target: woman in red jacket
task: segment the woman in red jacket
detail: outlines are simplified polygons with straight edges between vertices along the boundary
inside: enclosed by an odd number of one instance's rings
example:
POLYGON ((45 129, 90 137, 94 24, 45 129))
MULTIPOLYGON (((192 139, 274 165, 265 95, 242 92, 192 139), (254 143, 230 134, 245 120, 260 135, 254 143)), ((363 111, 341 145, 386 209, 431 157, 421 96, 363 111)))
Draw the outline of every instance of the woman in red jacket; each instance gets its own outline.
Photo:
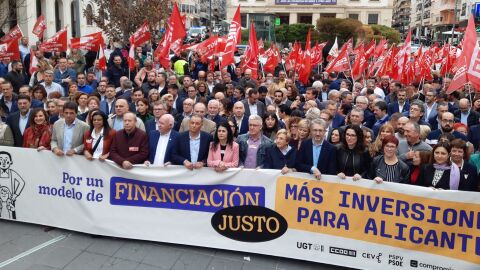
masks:
POLYGON ((34 108, 30 114, 29 121, 29 126, 24 133, 23 148, 34 148, 40 150, 50 150, 50 143, 52 134, 50 125, 48 121, 48 115, 46 111, 42 108, 34 108))
POLYGON ((110 148, 113 138, 115 134, 115 130, 110 128, 108 124, 108 119, 106 114, 99 110, 96 110, 90 114, 90 130, 85 132, 84 137, 84 153, 85 157, 89 160, 97 159, 97 158, 101 161, 103 161, 109 157, 110 148))

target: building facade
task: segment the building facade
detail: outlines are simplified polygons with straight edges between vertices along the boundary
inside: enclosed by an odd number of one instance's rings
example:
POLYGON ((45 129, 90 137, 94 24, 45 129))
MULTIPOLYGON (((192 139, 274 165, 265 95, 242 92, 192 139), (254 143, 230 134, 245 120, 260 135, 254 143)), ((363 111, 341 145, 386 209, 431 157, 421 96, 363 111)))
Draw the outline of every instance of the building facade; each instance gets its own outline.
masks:
MULTIPOLYGON (((2 30, 6 33, 12 27, 18 24, 22 30, 23 34, 29 38, 31 44, 38 40, 36 36, 31 33, 37 19, 41 14, 45 17, 47 28, 44 35, 45 38, 49 38, 64 27, 68 25, 68 38, 74 37, 78 37, 99 31, 101 30, 93 24, 93 20, 88 20, 83 14, 84 9, 91 9, 96 12, 94 4, 89 1, 77 0, 17 0, 18 5, 14 8, 16 12, 2 30)), ((7 6, 4 8, 13 8, 8 7, 8 1, 4 1, 7 6)))
POLYGON ((410 22, 411 4, 411 0, 394 0, 393 14, 392 19, 392 27, 398 30, 403 38, 407 35, 408 31, 410 28, 410 22))
POLYGON ((315 24, 319 18, 350 18, 359 20, 364 24, 377 24, 391 26, 392 20, 393 0, 227 0, 227 20, 232 20, 234 14, 237 6, 241 5, 242 23, 242 27, 247 27, 247 23, 252 17, 265 16, 265 19, 273 20, 268 23, 273 24, 275 19, 279 18, 281 24, 291 24, 300 23, 315 24))

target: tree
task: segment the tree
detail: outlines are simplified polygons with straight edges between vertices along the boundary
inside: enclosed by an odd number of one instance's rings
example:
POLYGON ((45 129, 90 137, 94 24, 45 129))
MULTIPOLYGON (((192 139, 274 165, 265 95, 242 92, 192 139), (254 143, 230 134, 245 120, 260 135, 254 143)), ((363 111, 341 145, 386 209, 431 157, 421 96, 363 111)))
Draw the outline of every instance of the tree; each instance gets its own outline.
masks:
POLYGON ((103 30, 103 32, 113 39, 127 41, 130 36, 144 21, 148 21, 150 25, 150 30, 157 30, 161 27, 159 22, 163 21, 166 22, 171 11, 171 0, 93 0, 93 2, 97 7, 98 13, 84 8, 84 14, 87 18, 91 18, 96 25, 103 30))
POLYGON ((26 8, 26 0, 0 0, 0 29, 9 29, 15 26, 16 24, 25 22, 30 18, 23 18, 17 15, 25 13, 21 11, 26 8))
POLYGON ((326 18, 320 18, 317 22, 317 29, 320 33, 321 38, 328 40, 334 40, 338 36, 339 41, 344 42, 351 38, 356 40, 358 36, 362 33, 362 24, 360 21, 353 19, 326 18))
POLYGON ((371 29, 373 30, 374 38, 378 40, 382 38, 386 38, 391 43, 399 43, 400 41, 400 34, 398 30, 386 26, 380 25, 370 25, 371 29))
MULTIPOLYGON (((289 42, 300 41, 304 42, 308 32, 308 28, 313 30, 314 26, 310 24, 303 24, 299 23, 301 24, 283 24, 276 27, 275 28, 275 35, 277 42, 289 42)), ((311 41, 315 41, 314 37, 311 41)), ((318 34, 313 36, 318 37, 318 34)), ((311 31, 314 32, 316 31, 311 31)))

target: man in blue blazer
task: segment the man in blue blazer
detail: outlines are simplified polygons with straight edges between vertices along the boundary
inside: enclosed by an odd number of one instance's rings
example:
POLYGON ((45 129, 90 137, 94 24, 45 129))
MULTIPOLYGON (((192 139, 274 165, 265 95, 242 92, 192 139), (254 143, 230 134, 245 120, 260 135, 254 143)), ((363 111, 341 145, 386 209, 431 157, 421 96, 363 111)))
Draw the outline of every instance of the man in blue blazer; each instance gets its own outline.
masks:
POLYGON ((397 91, 397 101, 395 102, 389 103, 388 106, 387 111, 389 116, 390 116, 395 113, 400 112, 405 116, 407 116, 409 112, 410 108, 410 104, 407 100, 407 94, 405 89, 401 89, 397 91))
POLYGON ((236 122, 237 126, 238 135, 246 134, 247 133, 249 129, 248 124, 248 119, 249 117, 245 114, 245 110, 244 105, 241 101, 237 101, 234 105, 233 110, 233 116, 236 122))
POLYGON ((163 166, 170 162, 171 162, 173 149, 175 141, 178 136, 178 131, 173 130, 174 120, 173 116, 169 114, 165 114, 160 117, 159 121, 158 130, 153 129, 148 133, 149 139, 149 156, 148 161, 145 162, 146 166, 150 164, 163 166))
POLYGON ((316 179, 321 179, 321 174, 336 175, 336 148, 325 140, 324 141, 327 124, 323 119, 314 119, 311 124, 310 127, 312 138, 302 143, 299 153, 303 153, 296 156, 297 157, 296 167, 297 171, 310 173, 314 175, 316 179))
POLYGON ((193 114, 190 119, 189 124, 189 131, 183 132, 179 134, 175 141, 172 153, 172 163, 175 165, 184 165, 189 170, 198 169, 207 165, 207 161, 210 143, 212 140, 212 136, 208 133, 201 131, 201 129, 203 122, 203 117, 197 114, 193 114))

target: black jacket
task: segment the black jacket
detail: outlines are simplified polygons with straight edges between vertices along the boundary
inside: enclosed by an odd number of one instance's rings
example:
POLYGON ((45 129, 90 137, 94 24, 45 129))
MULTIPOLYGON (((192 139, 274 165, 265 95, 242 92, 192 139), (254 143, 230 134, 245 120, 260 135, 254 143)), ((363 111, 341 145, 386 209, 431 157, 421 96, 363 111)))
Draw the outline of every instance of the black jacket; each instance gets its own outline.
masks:
POLYGON ((296 157, 296 153, 297 153, 296 149, 293 147, 288 151, 286 155, 285 155, 280 151, 276 145, 271 145, 273 146, 266 148, 265 158, 263 166, 264 169, 281 169, 286 166, 291 169, 291 168, 295 168, 296 157))
MULTIPOLYGON (((365 176, 369 179, 373 179, 376 177, 381 177, 383 180, 385 177, 385 166, 384 157, 385 156, 381 155, 380 156, 376 156, 373 160, 368 171, 368 174, 365 176)), ((410 171, 409 167, 406 163, 399 159, 398 158, 398 163, 396 175, 399 177, 394 181, 397 183, 407 183, 407 185, 410 181, 410 171)))
MULTIPOLYGON (((433 185, 432 181, 433 181, 435 170, 434 166, 430 164, 426 165, 422 165, 420 169, 419 178, 418 176, 417 184, 422 186, 439 188, 447 190, 451 189, 450 188, 450 169, 444 171, 442 176, 436 185, 433 185)), ((463 173, 460 173, 460 177, 459 190, 468 190, 468 188, 463 173)))
POLYGON ((337 174, 340 173, 344 173, 345 175, 350 177, 356 174, 363 175, 368 171, 369 165, 371 162, 371 157, 368 151, 366 151, 359 153, 353 150, 345 149, 342 145, 337 149, 336 160, 337 164, 336 166, 337 170, 337 174))

